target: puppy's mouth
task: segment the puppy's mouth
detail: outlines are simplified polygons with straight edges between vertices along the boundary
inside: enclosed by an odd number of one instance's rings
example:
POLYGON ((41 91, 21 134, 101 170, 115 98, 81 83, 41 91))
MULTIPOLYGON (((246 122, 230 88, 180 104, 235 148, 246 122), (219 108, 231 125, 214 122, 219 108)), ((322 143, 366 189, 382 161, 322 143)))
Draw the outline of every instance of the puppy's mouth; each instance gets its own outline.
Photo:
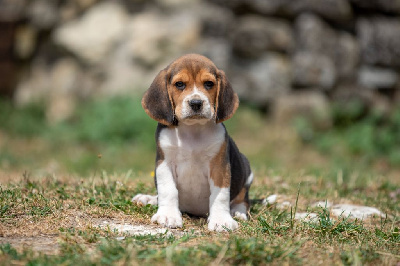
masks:
POLYGON ((209 119, 209 117, 207 117, 203 114, 194 114, 190 115, 184 118, 187 119, 194 120, 198 120, 209 119))
POLYGON ((201 124, 205 124, 211 120, 213 119, 203 114, 191 114, 181 119, 181 122, 188 125, 201 124))

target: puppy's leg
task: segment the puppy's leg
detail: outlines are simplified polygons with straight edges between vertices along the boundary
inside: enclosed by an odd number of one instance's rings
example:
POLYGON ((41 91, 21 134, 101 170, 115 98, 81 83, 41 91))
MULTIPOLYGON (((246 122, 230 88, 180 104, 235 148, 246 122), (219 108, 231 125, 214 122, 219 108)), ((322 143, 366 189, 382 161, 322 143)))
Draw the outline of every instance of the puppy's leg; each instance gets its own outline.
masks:
POLYGON ((170 166, 164 161, 158 165, 156 169, 157 188, 158 194, 158 211, 151 219, 152 222, 156 222, 161 225, 166 226, 171 228, 182 227, 182 217, 181 213, 179 209, 178 192, 173 176, 170 166))
POLYGON ((239 219, 243 220, 247 220, 247 213, 249 209, 250 204, 249 203, 249 199, 248 192, 250 187, 253 180, 253 173, 251 173, 247 178, 245 185, 237 196, 231 201, 230 210, 232 216, 239 219))
POLYGON ((137 195, 133 197, 131 201, 135 203, 139 203, 145 205, 149 204, 152 205, 157 205, 157 195, 151 195, 141 194, 137 194, 137 195))
POLYGON ((226 229, 233 230, 238 229, 238 224, 232 217, 230 213, 229 198, 230 200, 230 192, 229 187, 222 187, 222 188, 215 186, 211 179, 210 192, 211 190, 210 203, 210 212, 208 220, 208 229, 214 231, 225 231, 226 229))
POLYGON ((226 151, 227 153, 226 145, 223 145, 220 151, 217 155, 212 161, 210 165, 210 179, 209 177, 210 191, 211 193, 209 201, 209 208, 208 229, 214 231, 223 231, 227 229, 232 230, 238 228, 238 224, 232 217, 230 213, 230 193, 231 171, 230 166, 226 159, 226 151))

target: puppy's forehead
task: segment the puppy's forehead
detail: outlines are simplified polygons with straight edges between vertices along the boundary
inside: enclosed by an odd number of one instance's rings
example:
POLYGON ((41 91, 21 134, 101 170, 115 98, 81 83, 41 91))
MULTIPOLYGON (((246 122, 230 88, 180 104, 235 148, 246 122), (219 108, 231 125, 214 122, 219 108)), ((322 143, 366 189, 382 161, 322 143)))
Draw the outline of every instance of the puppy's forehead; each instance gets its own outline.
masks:
POLYGON ((217 75, 217 68, 212 61, 205 57, 198 55, 188 55, 177 59, 171 64, 169 68, 170 72, 170 76, 171 78, 183 71, 188 75, 195 77, 199 74, 207 72, 215 76, 217 75))

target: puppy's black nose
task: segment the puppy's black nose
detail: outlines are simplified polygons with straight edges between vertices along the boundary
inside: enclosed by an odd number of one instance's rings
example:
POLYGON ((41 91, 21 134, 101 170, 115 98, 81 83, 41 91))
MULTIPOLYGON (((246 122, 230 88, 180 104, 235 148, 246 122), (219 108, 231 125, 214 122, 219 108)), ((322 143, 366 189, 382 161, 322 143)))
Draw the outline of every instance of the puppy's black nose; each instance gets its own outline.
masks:
POLYGON ((193 111, 198 111, 202 108, 203 102, 202 100, 196 99, 192 99, 194 100, 190 100, 189 104, 193 111))

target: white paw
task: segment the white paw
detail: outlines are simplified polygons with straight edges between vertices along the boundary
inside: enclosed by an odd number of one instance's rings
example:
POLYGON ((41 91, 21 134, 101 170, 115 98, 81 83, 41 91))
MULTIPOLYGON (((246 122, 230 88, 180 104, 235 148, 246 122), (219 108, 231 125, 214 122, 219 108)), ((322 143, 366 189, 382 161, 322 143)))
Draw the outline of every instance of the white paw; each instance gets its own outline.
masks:
POLYGON ((154 196, 152 195, 137 194, 137 195, 133 197, 131 201, 135 203, 140 203, 144 205, 150 204, 151 205, 157 205, 157 195, 154 196))
POLYGON ((227 214, 221 214, 213 215, 209 217, 208 225, 208 229, 212 231, 215 231, 220 232, 230 230, 234 230, 238 228, 238 224, 232 217, 229 213, 225 213, 227 214))
POLYGON ((182 217, 181 213, 178 208, 174 208, 162 207, 164 208, 159 208, 156 214, 155 213, 151 219, 152 222, 155 222, 161 225, 166 227, 173 228, 182 227, 183 222, 182 221, 182 217))

